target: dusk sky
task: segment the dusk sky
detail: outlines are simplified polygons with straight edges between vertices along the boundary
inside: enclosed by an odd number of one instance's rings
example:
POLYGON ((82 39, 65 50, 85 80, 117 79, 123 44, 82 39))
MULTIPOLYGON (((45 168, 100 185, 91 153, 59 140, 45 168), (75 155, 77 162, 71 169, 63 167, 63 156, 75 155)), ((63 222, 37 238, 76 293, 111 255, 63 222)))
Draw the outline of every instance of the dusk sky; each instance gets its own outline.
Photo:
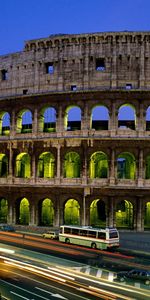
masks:
POLYGON ((0 55, 21 51, 23 48, 26 40, 42 38, 47 37, 52 34, 67 33, 86 33, 114 31, 150 31, 150 0, 73 0, 5 0, 1 0, 0 11, 0 55))

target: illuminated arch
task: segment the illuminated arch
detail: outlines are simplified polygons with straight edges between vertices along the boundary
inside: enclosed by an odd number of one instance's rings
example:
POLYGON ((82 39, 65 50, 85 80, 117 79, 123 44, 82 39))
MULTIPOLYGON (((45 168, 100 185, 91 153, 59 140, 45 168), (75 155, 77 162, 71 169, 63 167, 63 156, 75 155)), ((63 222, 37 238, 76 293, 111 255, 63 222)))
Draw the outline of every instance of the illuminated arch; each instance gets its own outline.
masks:
POLYGON ((43 153, 39 156, 38 163, 38 177, 45 178, 53 178, 55 175, 55 159, 53 154, 49 152, 45 152, 43 153))
POLYGON ((66 112, 65 110, 64 122, 64 126, 65 130, 70 131, 81 130, 81 111, 80 107, 74 105, 72 106, 67 107, 66 112))
POLYGON ((17 133, 31 133, 32 131, 32 114, 30 110, 24 109, 20 111, 17 116, 17 133))
POLYGON ((130 104, 127 103, 121 106, 120 107, 118 111, 118 128, 126 128, 126 129, 128 128, 134 130, 136 129, 136 114, 134 106, 133 106, 130 104))
POLYGON ((0 113, 0 135, 4 135, 6 136, 10 134, 10 114, 7 112, 3 112, 5 111, 1 112, 0 113))
POLYGON ((146 167, 145 170, 145 179, 150 179, 150 154, 148 155, 147 156, 145 160, 146 167))
POLYGON ((103 152, 99 151, 92 154, 90 160, 90 178, 107 178, 108 174, 108 160, 107 155, 103 152))
POLYGON ((126 152, 124 152, 120 154, 117 159, 117 178, 122 179, 135 179, 136 173, 136 165, 135 158, 133 154, 126 152))
POLYGON ((55 132, 56 130, 56 109, 52 107, 45 107, 41 110, 39 120, 39 131, 42 132, 55 132))
POLYGON ((23 198, 20 202, 19 215, 19 224, 24 225, 29 225, 30 214, 29 203, 29 202, 27 198, 23 198))
POLYGON ((90 122, 90 127, 91 129, 100 130, 108 130, 109 114, 108 110, 105 106, 101 105, 97 106, 95 106, 92 110, 90 122))
POLYGON ((124 228, 133 229, 133 206, 131 202, 126 200, 123 200, 118 203, 116 207, 116 224, 117 228, 124 228))
POLYGON ((146 229, 150 229, 150 202, 147 202, 145 206, 145 210, 144 221, 144 228, 146 229))
POLYGON ((16 177, 25 178, 30 178, 31 176, 31 171, 30 158, 29 154, 25 153, 20 153, 16 158, 16 177))
POLYGON ((70 152, 66 154, 64 160, 64 178, 78 178, 80 177, 81 167, 81 160, 79 154, 75 152, 70 152))
POLYGON ((73 199, 69 199, 66 203, 65 205, 64 212, 64 224, 69 225, 69 224, 72 225, 79 225, 80 223, 80 206, 77 200, 73 199))
POLYGON ((44 200, 40 202, 40 225, 47 226, 53 226, 54 214, 54 210, 53 203, 50 198, 45 198, 44 200))
POLYGON ((1 198, 0 201, 0 223, 7 223, 8 209, 8 202, 5 198, 1 198))
POLYGON ((105 227, 106 225, 106 223, 105 202, 99 199, 97 199, 93 201, 90 206, 90 225, 94 226, 98 226, 105 227))
POLYGON ((150 131, 150 106, 149 106, 146 111, 146 131, 150 131))
POLYGON ((7 177, 8 175, 8 157, 4 154, 0 154, 0 177, 7 177))

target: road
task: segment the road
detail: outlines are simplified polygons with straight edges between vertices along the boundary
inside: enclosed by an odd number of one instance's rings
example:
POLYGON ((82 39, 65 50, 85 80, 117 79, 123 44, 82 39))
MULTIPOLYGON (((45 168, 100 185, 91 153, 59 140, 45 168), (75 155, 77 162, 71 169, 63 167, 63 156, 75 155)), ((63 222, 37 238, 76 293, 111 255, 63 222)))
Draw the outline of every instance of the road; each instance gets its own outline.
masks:
MULTIPOLYGON (((22 260, 19 254, 19 259, 15 253, 8 257, 1 254, 1 262, 0 269, 3 270, 0 276, 0 292, 7 297, 12 300, 26 299, 30 300, 49 299, 58 299, 77 300, 100 299, 120 299, 129 300, 133 299, 146 300, 150 299, 149 296, 149 290, 146 290, 128 286, 124 286, 121 284, 102 279, 97 279, 86 274, 82 274, 75 271, 74 268, 69 268, 64 266, 60 266, 59 259, 57 263, 53 264, 46 263, 43 259, 42 253, 40 255, 40 259, 32 261, 27 255, 22 260)), ((32 255, 34 255, 33 251, 32 255)))

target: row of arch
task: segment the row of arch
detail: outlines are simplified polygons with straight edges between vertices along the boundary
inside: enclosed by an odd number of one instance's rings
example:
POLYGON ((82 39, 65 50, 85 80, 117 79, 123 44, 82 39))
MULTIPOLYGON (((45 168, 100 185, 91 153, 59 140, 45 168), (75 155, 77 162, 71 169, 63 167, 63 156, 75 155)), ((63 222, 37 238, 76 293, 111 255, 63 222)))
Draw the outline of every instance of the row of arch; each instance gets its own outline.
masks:
MULTIPOLYGON (((108 108, 104 105, 97 105, 92 108, 90 116, 90 129, 101 130, 108 130, 108 123, 110 118, 110 114, 108 108)), ((56 124, 58 113, 54 107, 45 107, 39 112, 38 125, 38 132, 56 132, 56 124)), ((136 127, 136 111, 134 106, 127 103, 122 105, 118 109, 117 116, 118 124, 118 128, 129 128, 135 131, 136 127)), ((80 107, 75 105, 67 107, 64 113, 64 130, 81 130, 82 117, 83 113, 80 107)), ((31 110, 27 109, 23 109, 17 114, 16 121, 16 133, 28 133, 32 132, 33 128, 33 114, 31 110)), ((10 127, 11 119, 10 114, 6 111, 0 111, 0 135, 10 135, 10 127)), ((146 130, 150 130, 150 105, 146 111, 145 115, 146 115, 145 119, 146 123, 146 130)))
MULTIPOLYGON (((116 224, 118 228, 123 228, 133 229, 133 224, 134 214, 133 205, 130 201, 124 200, 119 202, 116 206, 115 216, 116 224)), ((38 225, 47 226, 53 226, 55 214, 54 213, 55 208, 52 199, 46 198, 38 202, 38 225)), ((64 203, 63 212, 63 219, 64 217, 63 223, 66 224, 80 225, 81 221, 81 209, 79 203, 76 199, 69 199, 64 203)), ((92 201, 90 208, 90 225, 95 226, 101 226, 106 227, 106 210, 105 201, 98 199, 92 201)), ((30 221, 30 204, 28 198, 23 198, 18 200, 15 204, 16 208, 16 224, 29 225, 30 221)), ((7 223, 8 211, 8 201, 4 198, 0 198, 0 223, 7 223)), ((144 213, 144 228, 150 228, 150 202, 147 202, 145 206, 144 213)))
MULTIPOLYGON (((90 156, 88 168, 88 174, 89 178, 107 178, 109 175, 109 160, 107 154, 101 151, 97 151, 90 156)), ((76 151, 72 151, 65 154, 62 162, 63 178, 77 178, 81 177, 83 167, 81 157, 76 151)), ((136 162, 135 158, 133 154, 128 152, 123 152, 118 155, 117 160, 117 178, 124 179, 136 179, 136 162)), ((54 154, 50 152, 44 152, 39 155, 37 163, 37 177, 46 178, 54 178, 56 175, 56 160, 54 154)), ((16 177, 25 178, 31 178, 31 158, 29 154, 24 152, 17 155, 14 161, 14 172, 16 177)), ((8 177, 8 158, 5 153, 0 153, 0 177, 8 177)), ((146 164, 145 173, 145 179, 150 179, 150 153, 145 159, 146 164)))

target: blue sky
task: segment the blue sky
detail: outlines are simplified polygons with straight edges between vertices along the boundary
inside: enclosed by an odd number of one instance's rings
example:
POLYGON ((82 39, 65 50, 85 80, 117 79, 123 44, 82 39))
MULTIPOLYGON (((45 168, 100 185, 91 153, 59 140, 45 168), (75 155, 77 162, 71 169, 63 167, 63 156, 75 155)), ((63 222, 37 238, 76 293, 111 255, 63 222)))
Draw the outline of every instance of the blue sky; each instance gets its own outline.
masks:
POLYGON ((52 34, 65 33, 80 33, 112 31, 150 31, 150 0, 73 0, 1 0, 0 7, 0 55, 6 54, 23 50, 25 40, 47 37, 52 34))

